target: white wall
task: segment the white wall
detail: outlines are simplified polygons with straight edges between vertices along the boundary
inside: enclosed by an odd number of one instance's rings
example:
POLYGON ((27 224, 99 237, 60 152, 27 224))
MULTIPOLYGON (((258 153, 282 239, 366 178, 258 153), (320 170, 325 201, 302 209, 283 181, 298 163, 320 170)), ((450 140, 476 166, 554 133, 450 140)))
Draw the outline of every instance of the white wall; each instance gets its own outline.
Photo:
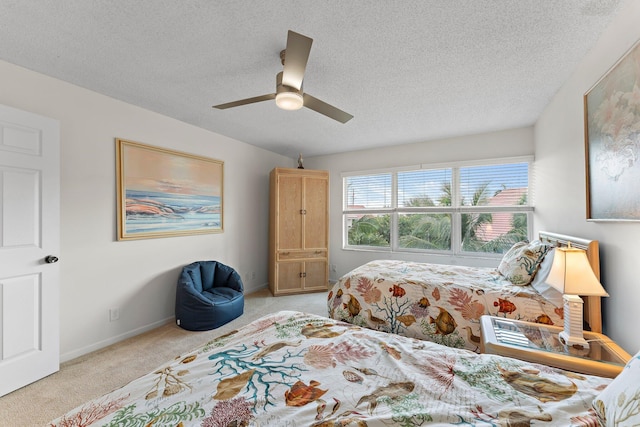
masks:
POLYGON ((0 103, 56 119, 61 122, 61 249, 59 254, 61 273, 60 305, 61 321, 61 359, 67 360, 169 321, 174 313, 175 284, 182 265, 198 260, 215 259, 234 267, 241 273, 248 292, 266 285, 268 263, 268 173, 275 166, 294 167, 294 160, 243 143, 10 64, 0 61, 0 103), (115 141, 117 137, 224 160, 224 233, 130 241, 116 241, 116 212, 115 141), (120 320, 109 322, 109 308, 120 307, 120 320))
MULTIPOLYGON (((640 259, 640 222, 586 222, 586 201, 583 96, 632 45, 640 39, 640 1, 631 1, 626 3, 610 26, 603 34, 598 43, 583 60, 570 79, 556 95, 539 119, 535 127, 535 141, 536 167, 538 179, 536 186, 536 227, 599 240, 601 251, 601 280, 611 297, 603 299, 604 328, 606 333, 627 351, 633 354, 640 349, 640 336, 637 329, 639 323, 636 310, 640 307, 640 280, 638 276, 638 263, 640 259)), ((636 195, 640 194, 640 182, 628 188, 636 195)))
MULTIPOLYGON (((312 157, 305 160, 305 168, 329 170, 330 175, 330 264, 336 265, 336 272, 330 272, 331 279, 335 280, 352 269, 373 259, 402 259, 427 262, 453 264, 461 261, 449 256, 402 253, 393 253, 378 251, 363 252, 342 249, 342 181, 341 174, 345 172, 362 171, 414 165, 501 158, 533 155, 534 140, 532 127, 411 144, 345 153, 335 155, 312 157)), ((499 260, 482 258, 466 258, 463 264, 475 266, 497 266, 499 260)))

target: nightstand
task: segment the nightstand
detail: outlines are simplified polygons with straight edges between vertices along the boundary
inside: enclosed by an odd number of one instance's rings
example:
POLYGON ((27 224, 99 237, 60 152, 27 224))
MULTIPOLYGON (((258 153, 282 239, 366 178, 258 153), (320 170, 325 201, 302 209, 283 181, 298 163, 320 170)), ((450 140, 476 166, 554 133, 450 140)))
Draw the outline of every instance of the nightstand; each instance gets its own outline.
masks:
POLYGON ((570 371, 613 378, 622 370, 631 356, 605 335, 586 331, 583 333, 590 346, 589 350, 585 351, 581 349, 567 348, 559 341, 558 334, 563 331, 563 327, 521 321, 498 317, 483 315, 481 319, 481 330, 482 336, 481 349, 483 353, 497 354, 511 357, 531 362, 545 364, 570 371))

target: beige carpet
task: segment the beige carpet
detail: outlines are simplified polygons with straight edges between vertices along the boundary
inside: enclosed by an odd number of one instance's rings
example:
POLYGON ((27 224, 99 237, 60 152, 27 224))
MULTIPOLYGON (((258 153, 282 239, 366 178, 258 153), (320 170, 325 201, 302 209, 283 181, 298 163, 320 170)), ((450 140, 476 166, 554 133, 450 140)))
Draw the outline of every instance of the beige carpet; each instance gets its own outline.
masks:
POLYGON ((215 330, 204 332, 192 332, 181 329, 172 323, 62 364, 59 372, 0 398, 0 426, 43 426, 86 401, 100 396, 124 385, 138 377, 226 332, 236 329, 264 315, 281 310, 294 310, 326 316, 326 293, 317 293, 274 297, 265 289, 245 296, 245 313, 239 318, 215 330))

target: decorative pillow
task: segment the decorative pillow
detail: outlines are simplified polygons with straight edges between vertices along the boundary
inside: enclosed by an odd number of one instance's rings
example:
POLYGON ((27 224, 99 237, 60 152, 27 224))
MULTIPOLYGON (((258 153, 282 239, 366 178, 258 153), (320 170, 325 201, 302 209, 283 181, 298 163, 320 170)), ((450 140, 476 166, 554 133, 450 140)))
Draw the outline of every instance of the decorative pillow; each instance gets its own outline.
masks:
POLYGON ((551 247, 537 240, 530 242, 517 242, 506 252, 501 261, 498 268, 499 273, 514 284, 524 286, 530 284, 537 271, 539 266, 547 252, 551 247))
POLYGON ((552 265, 555 252, 555 248, 551 248, 544 257, 531 283, 532 287, 537 290, 540 295, 544 297, 545 300, 550 302, 557 307, 564 307, 563 294, 547 283, 546 280, 551 270, 552 265))
POLYGON ((640 399, 640 350, 626 365, 622 371, 604 390, 599 393, 593 401, 592 404, 602 426, 636 426, 640 425, 640 414, 638 410, 638 403, 640 399))

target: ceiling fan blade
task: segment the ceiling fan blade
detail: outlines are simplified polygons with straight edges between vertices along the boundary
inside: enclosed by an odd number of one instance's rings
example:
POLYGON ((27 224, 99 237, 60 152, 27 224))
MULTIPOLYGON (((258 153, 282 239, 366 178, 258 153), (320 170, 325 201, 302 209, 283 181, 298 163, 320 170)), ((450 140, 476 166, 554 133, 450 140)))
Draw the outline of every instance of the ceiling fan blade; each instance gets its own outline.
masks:
POLYGON ((236 101, 218 105, 213 106, 213 108, 221 109, 225 109, 245 105, 275 99, 276 93, 269 94, 236 101))
POLYGON ((285 52, 283 71, 283 78, 282 83, 287 86, 300 90, 301 89, 305 71, 313 39, 289 30, 285 52))
POLYGON ((312 96, 305 93, 303 94, 304 106, 310 109, 340 122, 344 124, 348 121, 354 117, 350 114, 343 111, 312 96))

